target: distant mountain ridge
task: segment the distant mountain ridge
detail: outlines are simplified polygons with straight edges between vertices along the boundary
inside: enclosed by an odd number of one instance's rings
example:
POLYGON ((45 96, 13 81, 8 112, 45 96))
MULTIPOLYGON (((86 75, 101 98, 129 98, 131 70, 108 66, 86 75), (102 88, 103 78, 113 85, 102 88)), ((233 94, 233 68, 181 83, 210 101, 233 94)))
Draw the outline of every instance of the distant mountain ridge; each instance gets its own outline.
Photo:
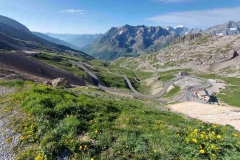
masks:
POLYGON ((97 58, 104 60, 113 60, 119 57, 124 56, 137 56, 146 52, 153 52, 158 50, 168 45, 172 42, 174 38, 179 36, 176 32, 171 33, 165 29, 159 26, 157 27, 148 27, 143 25, 135 26, 126 25, 121 27, 113 27, 108 31, 101 37, 88 46, 82 49, 87 53, 97 58))
POLYGON ((33 32, 31 33, 41 38, 53 43, 63 45, 69 47, 73 49, 80 50, 80 48, 76 46, 62 40, 55 38, 49 36, 41 33, 39 32, 33 32))
POLYGON ((55 38, 62 40, 71 44, 78 47, 78 48, 82 48, 90 44, 95 40, 103 35, 103 34, 99 33, 101 34, 64 34, 48 33, 44 33, 44 34, 49 36, 55 38))
POLYGON ((164 28, 170 32, 175 32, 180 35, 180 36, 189 34, 202 33, 203 31, 202 29, 196 28, 190 29, 186 27, 183 26, 183 25, 179 25, 174 27, 169 26, 167 27, 162 27, 164 28))

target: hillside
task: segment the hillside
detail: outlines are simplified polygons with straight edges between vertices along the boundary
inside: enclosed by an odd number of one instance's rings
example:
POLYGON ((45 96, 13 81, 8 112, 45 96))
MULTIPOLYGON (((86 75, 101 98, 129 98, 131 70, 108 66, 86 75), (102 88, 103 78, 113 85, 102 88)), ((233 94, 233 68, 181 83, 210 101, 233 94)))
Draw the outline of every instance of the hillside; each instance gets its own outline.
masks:
POLYGON ((211 73, 215 72, 222 75, 234 75, 236 76, 240 74, 240 63, 239 59, 240 47, 240 35, 228 36, 215 36, 200 34, 193 35, 188 35, 175 39, 174 44, 167 47, 155 53, 148 55, 144 55, 137 58, 119 58, 112 63, 123 67, 136 70, 150 70, 150 71, 175 69, 184 68, 190 68, 196 71, 201 71, 207 73, 211 73))
POLYGON ((151 52, 159 50, 164 47, 170 44, 174 38, 178 36, 178 34, 169 32, 165 29, 161 27, 154 27, 138 26, 134 26, 127 25, 120 27, 113 27, 100 38, 95 41, 90 45, 84 48, 82 50, 96 58, 104 60, 113 60, 119 57, 126 56, 137 56, 147 52, 151 52))
POLYGON ((4 16, 0 15, 0 23, 2 23, 10 26, 16 29, 26 32, 30 33, 30 31, 27 27, 20 23, 15 20, 12 19, 4 16))
POLYGON ((39 32, 33 32, 31 33, 43 39, 53 43, 63 45, 76 50, 80 50, 80 48, 69 43, 59 39, 50 37, 50 36, 43 34, 39 32))
POLYGON ((36 36, 30 32, 27 32, 25 26, 21 24, 18 22, 12 20, 5 17, 3 23, 0 22, 0 43, 1 49, 8 50, 18 50, 39 51, 49 51, 58 52, 62 54, 69 54, 78 56, 83 57, 88 59, 92 59, 92 57, 80 51, 61 45, 53 43, 52 43, 37 36, 36 36), (13 24, 13 26, 9 25, 13 24))

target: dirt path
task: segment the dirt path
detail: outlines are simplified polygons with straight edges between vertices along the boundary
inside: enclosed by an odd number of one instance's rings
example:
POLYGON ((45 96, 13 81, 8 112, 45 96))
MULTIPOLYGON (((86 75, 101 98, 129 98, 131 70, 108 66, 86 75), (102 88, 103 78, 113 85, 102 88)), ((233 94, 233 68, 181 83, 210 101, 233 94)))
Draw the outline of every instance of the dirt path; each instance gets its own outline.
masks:
POLYGON ((214 123, 218 124, 225 125, 227 124, 232 126, 236 129, 240 131, 240 108, 234 107, 230 107, 214 105, 204 104, 193 102, 186 102, 182 103, 176 104, 169 106, 170 107, 172 111, 182 113, 190 117, 195 118, 201 120, 205 122, 214 123))
MULTIPOLYGON (((0 117, 0 160, 13 160, 14 158, 14 154, 12 152, 12 146, 13 148, 16 144, 17 145, 20 135, 19 134, 15 134, 12 130, 8 129, 5 128, 6 124, 7 126, 7 121, 8 123, 7 117, 0 117), (7 143, 6 142, 7 139, 10 138, 11 136, 11 142, 7 143)), ((13 92, 13 89, 7 89, 3 87, 0 87, 0 95, 8 93, 13 92)), ((0 108, 2 107, 1 105, 0 108)))

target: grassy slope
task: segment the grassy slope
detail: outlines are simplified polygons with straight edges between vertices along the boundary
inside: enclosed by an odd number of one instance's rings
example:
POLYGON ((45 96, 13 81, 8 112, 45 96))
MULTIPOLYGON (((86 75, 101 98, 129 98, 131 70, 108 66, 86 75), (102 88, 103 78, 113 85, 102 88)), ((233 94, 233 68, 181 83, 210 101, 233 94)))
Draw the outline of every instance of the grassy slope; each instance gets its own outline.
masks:
POLYGON ((67 71, 74 73, 77 76, 85 78, 86 76, 85 72, 80 70, 77 66, 69 62, 69 59, 78 61, 83 59, 81 59, 81 58, 69 56, 64 55, 60 55, 52 53, 46 53, 42 54, 38 54, 38 55, 33 58, 35 58, 40 61, 46 63, 47 63, 55 67, 60 68, 67 71))
POLYGON ((1 85, 5 86, 18 88, 18 94, 1 97, 1 113, 8 115, 15 112, 15 117, 10 119, 15 130, 21 134, 20 141, 17 152, 18 159, 23 160, 27 160, 46 157, 49 159, 54 159, 65 150, 69 157, 76 159, 84 159, 89 160, 90 158, 107 160, 114 159, 167 159, 171 157, 175 159, 214 159, 217 157, 225 159, 237 159, 240 155, 240 142, 239 133, 230 127, 226 126, 209 125, 193 119, 187 119, 179 115, 158 110, 138 100, 130 99, 124 99, 110 95, 104 92, 89 90, 85 93, 78 94, 79 91, 84 92, 80 89, 71 91, 71 90, 54 89, 43 85, 27 82, 8 81, 0 83, 1 85), (88 92, 93 95, 87 95, 88 92))
POLYGON ((148 72, 134 71, 114 65, 111 64, 104 67, 103 68, 102 63, 101 61, 94 60, 88 62, 97 69, 98 76, 102 79, 105 84, 111 87, 124 88, 128 88, 128 86, 122 76, 117 75, 115 74, 119 74, 124 73, 129 79, 133 85, 139 92, 144 93, 148 93, 147 86, 144 86, 144 84, 136 81, 134 78, 141 80, 144 80, 150 78, 155 73, 148 72))
POLYGON ((172 89, 163 96, 162 98, 169 98, 173 97, 179 93, 181 89, 180 88, 179 86, 173 85, 175 87, 172 89))

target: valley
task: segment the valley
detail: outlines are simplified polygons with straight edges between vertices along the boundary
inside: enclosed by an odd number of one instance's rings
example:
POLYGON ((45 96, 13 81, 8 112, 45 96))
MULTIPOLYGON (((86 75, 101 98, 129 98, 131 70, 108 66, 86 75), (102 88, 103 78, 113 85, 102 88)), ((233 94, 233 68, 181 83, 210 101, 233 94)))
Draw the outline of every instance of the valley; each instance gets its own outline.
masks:
MULTIPOLYGON (((69 159, 76 160, 149 159, 153 160, 166 159, 238 159, 240 155, 240 103, 239 99, 240 89, 240 63, 239 59, 240 45, 239 22, 232 21, 203 30, 198 28, 189 29, 181 25, 174 27, 147 26, 143 25, 134 26, 126 25, 119 27, 113 27, 104 34, 83 35, 79 34, 62 34, 31 32, 27 27, 12 19, 2 16, 0 20, 0 139, 0 159, 6 160, 41 160, 54 159, 65 160, 69 159)), ((66 10, 63 12, 83 12, 83 10, 66 10)))

